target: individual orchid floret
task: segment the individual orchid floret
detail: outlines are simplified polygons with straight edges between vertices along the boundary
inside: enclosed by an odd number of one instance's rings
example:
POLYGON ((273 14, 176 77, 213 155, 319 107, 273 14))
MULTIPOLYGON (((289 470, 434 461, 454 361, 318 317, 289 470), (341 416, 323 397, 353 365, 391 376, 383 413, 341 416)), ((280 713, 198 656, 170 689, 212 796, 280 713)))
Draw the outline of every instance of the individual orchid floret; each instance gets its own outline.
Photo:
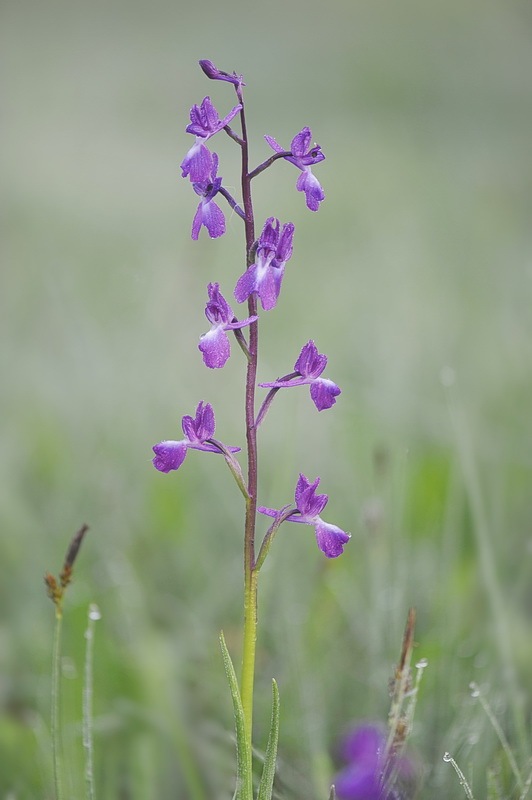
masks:
POLYGON ((202 198, 198 206, 192 224, 192 239, 197 241, 202 224, 205 226, 211 238, 217 238, 225 233, 225 218, 223 213, 219 206, 214 202, 214 198, 220 189, 222 181, 222 177, 217 177, 218 157, 216 153, 213 153, 210 180, 206 182, 194 182, 192 185, 195 192, 202 198))
POLYGON ((205 144, 206 141, 225 127, 242 108, 240 104, 234 107, 224 119, 219 118, 218 113, 207 95, 199 106, 194 104, 190 112, 190 122, 185 131, 196 136, 194 144, 187 153, 181 165, 182 177, 189 177, 192 183, 200 183, 209 182, 212 166, 213 156, 205 144))
MULTIPOLYGON (((182 417, 182 427, 185 438, 179 441, 168 440, 160 442, 152 448, 155 455, 152 462, 156 469, 162 472, 167 473, 180 467, 185 459, 188 449, 193 449, 216 453, 224 452, 223 448, 212 443, 215 430, 215 419, 212 406, 202 401, 197 405, 195 419, 188 415, 182 417)), ((224 448, 231 453, 239 452, 240 448, 235 447, 224 448)))
POLYGON ((263 388, 284 388, 302 385, 310 385, 310 395, 318 411, 330 408, 336 403, 336 397, 341 393, 341 389, 332 381, 320 377, 327 364, 327 356, 318 353, 314 343, 311 339, 302 349, 294 367, 295 372, 292 376, 272 382, 258 384, 263 388))
POLYGON ((370 722, 357 725, 345 738, 342 747, 342 755, 347 765, 334 779, 336 795, 339 800, 394 800, 413 796, 417 776, 414 764, 406 756, 392 756, 386 764, 385 758, 386 748, 386 733, 383 726, 370 722), (393 776, 393 781, 386 781, 389 775, 393 776))
POLYGON ((243 81, 243 76, 239 76, 234 72, 231 74, 218 69, 213 63, 213 62, 207 59, 203 59, 198 62, 204 74, 210 79, 226 81, 231 83, 238 87, 246 85, 243 81))
POLYGON ((220 292, 218 283, 209 283, 208 288, 209 300, 206 305, 205 314, 212 327, 207 333, 202 335, 198 346, 202 354, 205 365, 210 368, 220 368, 224 366, 230 355, 230 346, 227 331, 239 329, 248 325, 257 320, 258 316, 253 316, 241 321, 236 320, 232 311, 226 300, 220 292))
MULTIPOLYGON (((317 543, 320 550, 329 558, 339 557, 343 552, 344 546, 352 536, 333 524, 324 522, 319 515, 325 507, 328 501, 328 495, 324 494, 316 495, 316 490, 320 482, 319 476, 312 483, 301 473, 295 491, 295 501, 296 509, 287 517, 285 521, 300 523, 314 526, 317 543)), ((278 517, 282 511, 261 506, 257 510, 266 515, 272 517, 278 517)))
MULTIPOLYGON (((290 148, 292 155, 283 157, 288 161, 292 163, 302 171, 296 183, 297 190, 305 193, 307 207, 313 211, 318 211, 320 202, 326 197, 318 180, 312 173, 311 166, 320 162, 326 158, 318 144, 311 145, 311 130, 305 126, 293 139, 290 148)), ((266 135, 265 138, 272 149, 278 153, 286 152, 273 137, 266 135)))
POLYGON ((266 221, 258 241, 256 252, 255 261, 239 279, 234 291, 234 296, 239 303, 244 302, 252 293, 256 293, 260 299, 264 310, 272 310, 276 305, 281 287, 285 265, 292 255, 292 243, 295 226, 291 223, 285 223, 280 232, 280 224, 278 219, 270 217, 266 221))

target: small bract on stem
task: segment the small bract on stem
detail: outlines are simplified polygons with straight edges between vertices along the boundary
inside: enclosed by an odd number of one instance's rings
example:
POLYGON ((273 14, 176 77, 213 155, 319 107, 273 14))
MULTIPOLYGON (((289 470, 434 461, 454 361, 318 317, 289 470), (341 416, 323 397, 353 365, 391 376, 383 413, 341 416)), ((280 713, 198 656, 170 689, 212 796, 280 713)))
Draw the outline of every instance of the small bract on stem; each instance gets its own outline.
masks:
MULTIPOLYGON (((219 202, 223 199, 243 222, 246 259, 244 267, 234 286, 234 298, 239 304, 247 303, 247 312, 239 321, 221 291, 221 281, 207 285, 208 300, 204 311, 211 328, 200 337, 198 346, 205 365, 211 369, 223 369, 231 354, 229 335, 234 335, 246 360, 244 396, 247 468, 245 477, 234 455, 240 448, 227 446, 214 438, 215 418, 211 404, 202 400, 197 407, 195 417, 182 417, 183 440, 164 440, 153 447, 155 469, 165 473, 179 469, 190 450, 223 454, 245 501, 244 539, 244 616, 241 675, 239 685, 235 688, 225 643, 222 648, 238 721, 237 738, 239 774, 249 776, 237 784, 237 798, 251 800, 253 691, 257 632, 257 599, 258 575, 278 530, 284 521, 303 523, 314 527, 318 547, 327 558, 337 558, 342 552, 351 535, 337 526, 324 522, 319 515, 329 500, 327 494, 315 495, 320 478, 310 481, 300 473, 295 492, 295 506, 285 505, 280 510, 258 505, 259 481, 257 432, 274 398, 281 388, 309 385, 312 400, 319 411, 332 407, 341 391, 334 382, 320 377, 327 364, 327 356, 319 354, 312 339, 303 347, 291 373, 273 382, 257 384, 259 349, 259 302, 263 312, 273 311, 278 304, 287 265, 293 254, 294 224, 270 216, 266 220, 257 239, 251 185, 253 180, 283 158, 301 171, 295 187, 305 194, 306 206, 316 212, 326 195, 311 169, 325 158, 319 145, 313 144, 310 128, 305 127, 293 137, 289 151, 285 150, 270 136, 264 137, 275 153, 250 170, 249 145, 242 76, 218 69, 209 59, 200 61, 200 68, 210 80, 223 82, 235 88, 237 104, 221 117, 208 95, 192 107, 186 132, 196 137, 181 164, 182 176, 189 179, 193 190, 200 198, 192 223, 192 239, 197 240, 203 227, 212 240, 222 236, 226 229, 225 217, 219 202), (222 131, 241 149, 241 203, 224 187, 224 179, 218 174, 219 156, 206 145, 222 131), (264 536, 256 558, 257 511, 275 519, 264 536), (258 388, 270 389, 256 414, 256 393, 258 388), (238 117, 240 124, 239 133, 230 126, 238 117)), ((271 729, 267 758, 274 762, 266 764, 259 797, 271 796, 278 729, 271 729)), ((278 695, 275 688, 272 726, 278 726, 278 695)))

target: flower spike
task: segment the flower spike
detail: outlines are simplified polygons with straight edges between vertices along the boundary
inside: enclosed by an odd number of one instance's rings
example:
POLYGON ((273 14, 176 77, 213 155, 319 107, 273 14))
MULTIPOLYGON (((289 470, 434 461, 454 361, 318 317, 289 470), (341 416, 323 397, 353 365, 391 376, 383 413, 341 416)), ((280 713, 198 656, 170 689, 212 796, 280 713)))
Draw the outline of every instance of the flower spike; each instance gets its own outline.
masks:
POLYGON ((220 368, 224 366, 230 355, 230 345, 226 331, 241 329, 255 321, 259 318, 255 315, 241 321, 236 320, 230 307, 220 291, 218 283, 209 283, 208 288, 209 300, 206 305, 205 314, 212 327, 207 333, 202 335, 198 346, 202 354, 205 365, 210 368, 220 368))
MULTIPOLYGON (((294 137, 291 143, 291 156, 285 156, 284 159, 292 163, 302 171, 296 183, 297 190, 305 193, 307 207, 313 211, 318 211, 320 203, 324 200, 325 196, 319 180, 312 174, 311 166, 320 162, 326 158, 318 144, 311 145, 311 130, 306 126, 294 137)), ((266 135, 264 138, 273 150, 278 153, 286 152, 273 137, 266 135)))
POLYGON ((255 261, 239 279, 234 291, 234 296, 239 303, 244 302, 252 293, 256 293, 259 297, 264 310, 270 310, 275 307, 278 299, 284 274, 285 265, 292 255, 292 244, 294 229, 293 223, 285 223, 279 233, 280 224, 278 219, 270 217, 266 221, 258 241, 255 261))
MULTIPOLYGON (((179 468, 185 459, 188 449, 193 449, 216 453, 224 452, 212 442, 215 430, 215 418, 211 404, 200 401, 196 409, 195 419, 188 415, 182 417, 182 427, 185 438, 179 441, 165 440, 153 446, 154 457, 152 463, 157 470, 166 473, 179 468)), ((228 452, 233 453, 240 451, 240 447, 227 447, 228 452)))
POLYGON ((320 377, 327 364, 327 356, 319 354, 313 340, 309 341, 302 349, 294 367, 296 375, 268 383, 260 383, 259 386, 263 388, 285 388, 302 385, 310 385, 310 391, 311 397, 318 411, 332 407, 336 402, 336 397, 341 393, 341 389, 332 381, 320 377))
MULTIPOLYGON (((312 483, 301 473, 295 491, 295 509, 286 519, 286 521, 300 523, 314 526, 317 544, 319 548, 327 558, 334 558, 340 556, 343 552, 344 547, 351 537, 351 534, 346 532, 334 525, 324 522, 319 515, 325 507, 328 501, 328 494, 316 495, 316 490, 320 482, 319 476, 312 483)), ((281 512, 275 509, 259 506, 259 512, 268 516, 276 518, 281 512)))

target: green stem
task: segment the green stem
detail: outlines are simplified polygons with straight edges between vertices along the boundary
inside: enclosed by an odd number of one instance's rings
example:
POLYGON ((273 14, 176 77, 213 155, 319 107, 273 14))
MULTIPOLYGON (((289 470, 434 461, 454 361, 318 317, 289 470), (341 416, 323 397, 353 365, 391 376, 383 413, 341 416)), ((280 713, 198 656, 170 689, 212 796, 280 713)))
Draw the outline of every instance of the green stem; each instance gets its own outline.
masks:
POLYGON ((55 800, 63 800, 62 771, 62 758, 61 751, 60 730, 59 709, 61 658, 62 611, 60 607, 56 605, 56 619, 55 623, 53 644, 52 667, 51 710, 51 730, 55 800))
POLYGON ((258 574, 254 569, 246 570, 244 602, 244 630, 242 664, 241 683, 241 695, 245 721, 246 737, 249 747, 249 754, 251 760, 252 746, 253 693, 254 687, 255 660, 257 633, 257 590, 258 574))
POLYGON ((93 735, 93 710, 92 706, 93 690, 94 633, 95 624, 100 618, 100 613, 98 607, 92 603, 89 608, 87 629, 85 633, 86 643, 86 650, 83 697, 83 745, 86 754, 85 773, 86 797, 90 800, 95 800, 94 778, 93 735))

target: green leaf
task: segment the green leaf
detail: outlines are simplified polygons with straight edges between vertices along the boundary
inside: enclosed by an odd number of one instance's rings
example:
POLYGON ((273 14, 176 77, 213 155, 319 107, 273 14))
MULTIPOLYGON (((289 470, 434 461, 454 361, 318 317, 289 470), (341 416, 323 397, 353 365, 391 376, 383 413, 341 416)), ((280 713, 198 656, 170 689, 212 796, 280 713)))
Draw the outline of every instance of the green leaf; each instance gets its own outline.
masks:
POLYGON ((264 764, 258 793, 257 800, 271 800, 276 767, 277 750, 279 731, 280 704, 278 687, 276 682, 273 678, 272 683, 272 690, 273 694, 271 724, 268 742, 264 764))
POLYGON ((237 778, 234 800, 253 800, 252 784, 251 753, 247 741, 245 726, 245 719, 236 675, 233 664, 224 639, 223 632, 220 632, 220 643, 225 671, 229 683, 233 704, 235 723, 237 754, 237 778))

